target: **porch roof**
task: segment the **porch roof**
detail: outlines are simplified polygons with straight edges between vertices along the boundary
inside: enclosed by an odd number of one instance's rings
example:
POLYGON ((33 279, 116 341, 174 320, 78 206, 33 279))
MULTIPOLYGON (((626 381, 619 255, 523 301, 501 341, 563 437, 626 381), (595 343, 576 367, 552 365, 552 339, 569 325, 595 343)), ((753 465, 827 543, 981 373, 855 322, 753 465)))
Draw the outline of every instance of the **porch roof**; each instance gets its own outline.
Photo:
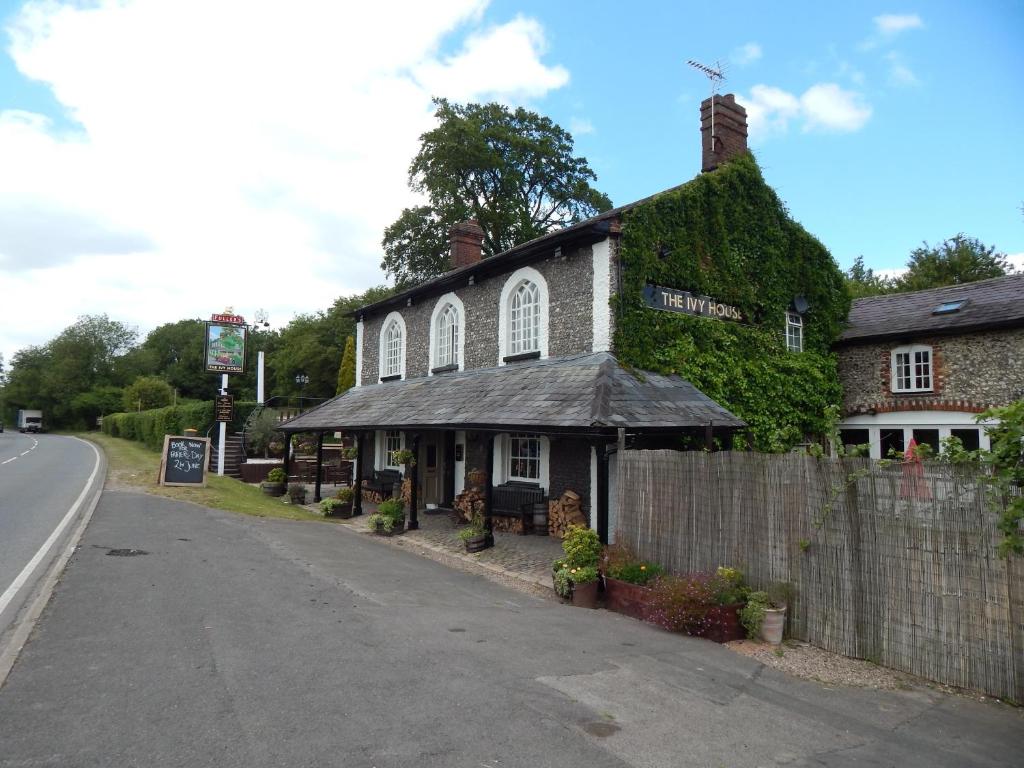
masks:
POLYGON ((747 425, 681 377, 625 370, 611 354, 605 352, 551 359, 520 362, 494 368, 465 371, 356 387, 279 426, 285 433, 386 428, 466 428, 485 430, 612 432, 617 428, 657 431, 711 426, 736 430, 747 425))

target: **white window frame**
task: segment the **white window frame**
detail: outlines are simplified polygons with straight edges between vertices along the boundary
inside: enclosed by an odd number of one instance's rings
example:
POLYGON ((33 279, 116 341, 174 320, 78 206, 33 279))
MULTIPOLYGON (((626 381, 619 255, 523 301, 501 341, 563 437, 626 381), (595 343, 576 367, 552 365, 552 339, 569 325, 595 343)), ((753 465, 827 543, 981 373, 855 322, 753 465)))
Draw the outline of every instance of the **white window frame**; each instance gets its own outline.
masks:
POLYGON ((403 316, 398 312, 391 312, 387 316, 381 326, 379 341, 378 366, 380 379, 398 374, 402 380, 406 378, 406 343, 407 337, 406 326, 403 316), (388 359, 388 349, 389 333, 392 327, 396 327, 400 335, 398 358, 398 370, 393 370, 387 367, 388 359))
POLYGON ((540 453, 539 458, 539 478, 528 478, 512 475, 511 471, 512 457, 512 433, 504 433, 496 436, 495 443, 494 463, 492 467, 492 472, 496 485, 511 481, 531 483, 535 483, 550 493, 550 442, 547 436, 530 433, 513 433, 517 436, 523 436, 539 440, 540 453))
POLYGON ((907 345, 895 348, 891 351, 890 362, 891 392, 896 393, 934 392, 934 358, 933 347, 926 345, 907 345), (918 355, 928 355, 925 362, 920 361, 918 355), (925 366, 926 374, 921 374, 919 369, 921 365, 925 366), (906 363, 900 363, 900 356, 906 356, 906 363), (903 386, 905 380, 907 385, 903 386))
POLYGON ((460 298, 455 293, 448 293, 439 298, 432 312, 430 328, 428 375, 433 375, 432 369, 450 364, 440 362, 440 326, 445 310, 450 308, 456 313, 457 321, 455 353, 457 358, 455 362, 460 370, 465 370, 465 355, 466 317, 464 305, 460 298))
POLYGON ((498 366, 506 365, 504 358, 525 352, 538 351, 540 359, 546 359, 548 355, 549 308, 550 296, 547 282, 541 273, 532 267, 523 267, 512 273, 506 281, 501 292, 499 307, 499 320, 498 339, 499 343, 498 366), (531 283, 537 288, 536 343, 535 349, 512 351, 512 305, 518 291, 527 282, 531 283))
POLYGON ((786 311, 785 341, 787 350, 793 352, 803 352, 803 317, 798 313, 791 311, 786 311))
POLYGON ((375 468, 380 469, 387 469, 398 470, 404 473, 404 466, 392 463, 392 451, 389 451, 387 443, 389 438, 389 433, 398 432, 398 450, 404 450, 406 446, 405 433, 399 430, 377 430, 375 434, 375 468))

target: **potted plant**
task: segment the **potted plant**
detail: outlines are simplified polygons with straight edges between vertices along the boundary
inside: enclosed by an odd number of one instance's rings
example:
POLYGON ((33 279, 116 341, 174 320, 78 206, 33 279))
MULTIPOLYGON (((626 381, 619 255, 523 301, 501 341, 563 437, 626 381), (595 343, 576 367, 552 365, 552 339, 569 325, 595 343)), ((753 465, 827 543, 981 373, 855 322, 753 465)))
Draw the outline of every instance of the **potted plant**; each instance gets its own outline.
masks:
POLYGON ((321 503, 321 508, 324 512, 325 516, 332 517, 337 517, 346 519, 351 518, 353 505, 354 491, 352 488, 346 487, 338 490, 333 498, 324 499, 321 503))
POLYGON ((482 551, 488 547, 488 539, 486 530, 483 523, 483 518, 478 512, 471 517, 469 524, 459 530, 458 535, 463 542, 467 553, 473 553, 482 551))
POLYGON ((564 557, 553 562, 553 583, 556 593, 564 599, 572 601, 575 606, 596 607, 598 580, 598 565, 601 553, 601 545, 596 531, 577 525, 569 527, 563 540, 564 557))
POLYGON ((750 590, 745 584, 742 572, 735 568, 719 567, 712 580, 715 604, 708 610, 706 626, 700 636, 721 643, 742 639, 745 634, 739 615, 747 600, 750 590))
POLYGON ((651 593, 650 585, 665 572, 659 565, 640 560, 625 548, 620 545, 613 545, 606 548, 602 560, 602 566, 605 595, 605 604, 608 609, 642 620, 646 619, 650 611, 651 593))
POLYGON ((287 477, 283 469, 279 467, 273 469, 269 472, 265 481, 261 484, 261 488, 264 493, 271 496, 280 496, 284 494, 287 482, 287 477))
POLYGON ((410 467, 415 465, 415 456, 412 450, 406 449, 401 449, 393 452, 393 459, 395 463, 404 467, 410 467))
POLYGON ((297 483, 295 484, 289 485, 288 490, 289 499, 292 504, 302 505, 306 505, 307 488, 301 483, 297 483))
POLYGON ((751 638, 758 637, 772 645, 779 645, 782 641, 790 589, 788 584, 772 584, 767 591, 750 592, 746 605, 739 612, 740 620, 747 632, 747 636, 751 638))
POLYGON ((351 447, 347 447, 342 449, 341 453, 343 458, 350 461, 355 461, 358 457, 358 449, 353 446, 351 447))
POLYGON ((378 505, 378 511, 369 516, 367 523, 371 531, 378 535, 389 536, 400 534, 404 531, 405 523, 404 506, 400 499, 388 499, 378 505))

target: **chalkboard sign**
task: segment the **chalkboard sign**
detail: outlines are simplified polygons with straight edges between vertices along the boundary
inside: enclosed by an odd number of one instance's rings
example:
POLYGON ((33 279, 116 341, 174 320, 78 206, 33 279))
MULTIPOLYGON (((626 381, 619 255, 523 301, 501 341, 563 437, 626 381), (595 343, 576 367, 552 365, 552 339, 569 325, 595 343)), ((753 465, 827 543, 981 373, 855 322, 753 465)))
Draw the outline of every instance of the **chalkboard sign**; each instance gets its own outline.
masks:
POLYGON ((209 460, 210 438, 175 436, 166 435, 161 460, 159 475, 159 484, 171 486, 206 486, 206 477, 209 460))

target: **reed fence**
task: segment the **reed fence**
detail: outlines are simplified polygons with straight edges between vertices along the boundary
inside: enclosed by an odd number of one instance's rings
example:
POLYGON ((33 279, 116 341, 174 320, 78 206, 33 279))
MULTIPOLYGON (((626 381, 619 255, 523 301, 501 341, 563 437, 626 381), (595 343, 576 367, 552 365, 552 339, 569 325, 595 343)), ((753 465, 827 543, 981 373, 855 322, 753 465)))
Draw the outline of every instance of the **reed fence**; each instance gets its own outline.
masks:
POLYGON ((794 587, 787 631, 793 637, 834 652, 865 659, 936 681, 1020 702, 1024 701, 1024 566, 1019 557, 999 558, 998 512, 989 505, 982 468, 937 464, 885 466, 866 458, 818 459, 805 455, 726 452, 626 451, 618 457, 616 540, 676 573, 706 572, 720 565, 739 566, 756 587, 786 581, 794 587))

